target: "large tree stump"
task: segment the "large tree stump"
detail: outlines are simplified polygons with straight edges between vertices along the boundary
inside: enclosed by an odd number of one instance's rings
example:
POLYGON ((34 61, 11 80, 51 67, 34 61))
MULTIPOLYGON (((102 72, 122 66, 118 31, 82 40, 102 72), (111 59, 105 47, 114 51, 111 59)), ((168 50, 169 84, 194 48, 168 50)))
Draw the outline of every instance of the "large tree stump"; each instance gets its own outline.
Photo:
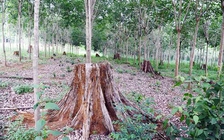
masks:
POLYGON ((48 124, 52 124, 50 128, 61 128, 65 126, 69 126, 75 129, 82 129, 83 138, 84 140, 88 139, 90 134, 94 133, 103 134, 108 134, 113 131, 120 129, 118 126, 113 124, 112 122, 117 120, 121 120, 134 115, 135 114, 141 114, 146 117, 145 121, 152 122, 156 122, 152 117, 146 114, 139 108, 124 97, 118 90, 114 85, 113 81, 112 70, 111 66, 107 61, 106 63, 94 64, 80 64, 75 66, 74 73, 74 78, 70 90, 59 103, 60 111, 50 111, 47 116, 48 124), (121 105, 132 106, 136 110, 131 110, 121 111, 116 108, 121 105))
MULTIPOLYGON (((158 124, 162 122, 156 120, 151 114, 147 114, 136 105, 131 102, 124 97, 119 91, 114 84, 112 72, 113 72, 111 65, 107 61, 106 63, 92 64, 88 63, 75 65, 74 72, 74 78, 72 82, 70 91, 61 99, 58 103, 60 110, 50 110, 45 117, 48 127, 53 130, 62 128, 68 126, 77 130, 82 130, 82 139, 87 140, 90 134, 96 133, 106 135, 113 131, 119 130, 119 126, 117 124, 113 124, 113 121, 122 121, 127 118, 132 117, 136 114, 141 114, 144 118, 143 122, 150 122, 158 124), (131 110, 127 108, 123 110, 117 109, 122 106, 130 106, 131 110)), ((29 126, 34 126, 33 115, 21 113, 17 117, 22 115, 25 121, 22 121, 29 126)), ((53 136, 49 136, 47 140, 54 140, 53 136)))

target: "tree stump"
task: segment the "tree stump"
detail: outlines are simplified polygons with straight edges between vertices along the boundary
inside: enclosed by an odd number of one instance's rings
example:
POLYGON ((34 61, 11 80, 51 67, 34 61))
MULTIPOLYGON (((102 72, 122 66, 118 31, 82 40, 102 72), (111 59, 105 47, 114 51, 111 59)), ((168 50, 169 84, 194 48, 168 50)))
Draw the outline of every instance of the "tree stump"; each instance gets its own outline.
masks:
POLYGON ((14 51, 13 55, 18 56, 19 56, 19 51, 14 51))
POLYGON ((117 53, 115 54, 114 55, 114 59, 116 59, 120 60, 120 55, 121 54, 117 53))
POLYGON ((70 90, 59 103, 60 110, 58 111, 53 110, 48 112, 47 118, 49 126, 52 128, 61 128, 65 126, 69 126, 77 130, 78 129, 82 129, 83 139, 84 140, 88 139, 90 134, 94 133, 103 134, 108 134, 111 132, 119 129, 119 126, 112 123, 113 121, 120 120, 131 117, 135 114, 141 114, 145 117, 147 122, 157 122, 154 118, 149 115, 145 114, 142 110, 125 98, 118 90, 114 85, 113 81, 112 70, 111 66, 107 61, 106 63, 92 64, 89 63, 85 64, 79 64, 75 66, 74 73, 74 78, 70 90), (130 106, 136 109, 132 110, 128 110, 122 111, 117 109, 117 107, 122 105, 130 106))
POLYGON ((155 74, 155 72, 150 62, 151 61, 144 60, 142 64, 142 68, 141 66, 142 71, 146 72, 145 73, 149 72, 153 74, 154 76, 155 74))
MULTIPOLYGON (((68 126, 76 130, 82 130, 82 140, 88 140, 89 136, 94 133, 105 135, 109 134, 111 132, 119 130, 119 124, 113 124, 113 121, 122 121, 127 118, 132 117, 136 114, 142 114, 145 123, 150 123, 150 122, 158 124, 162 122, 157 120, 151 115, 146 113, 135 104, 126 99, 119 91, 115 86, 112 73, 113 71, 111 65, 107 62, 103 62, 105 63, 93 64, 89 63, 85 64, 79 64, 75 65, 74 72, 74 78, 72 82, 70 91, 57 103, 61 110, 49 110, 44 119, 47 121, 47 126, 52 130, 59 129, 68 126), (124 108, 124 110, 118 109, 122 106, 128 106, 133 109, 124 108)), ((23 122, 29 126, 34 126, 33 115, 20 113, 18 116, 23 116, 24 120, 28 120, 23 122)), ((52 136, 48 136, 48 140, 52 140, 57 139, 52 136)))
POLYGON ((96 57, 100 57, 100 56, 97 52, 95 56, 96 57))

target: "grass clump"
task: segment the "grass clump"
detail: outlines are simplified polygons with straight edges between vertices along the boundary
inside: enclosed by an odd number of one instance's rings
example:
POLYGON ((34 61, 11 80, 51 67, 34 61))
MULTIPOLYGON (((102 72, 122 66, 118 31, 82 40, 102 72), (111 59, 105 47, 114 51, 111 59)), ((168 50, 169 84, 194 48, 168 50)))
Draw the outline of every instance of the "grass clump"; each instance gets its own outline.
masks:
POLYGON ((21 94, 33 92, 33 88, 34 89, 31 85, 19 85, 15 87, 14 86, 14 90, 17 94, 21 94))
POLYGON ((9 83, 7 82, 0 81, 0 88, 4 88, 8 87, 9 83))

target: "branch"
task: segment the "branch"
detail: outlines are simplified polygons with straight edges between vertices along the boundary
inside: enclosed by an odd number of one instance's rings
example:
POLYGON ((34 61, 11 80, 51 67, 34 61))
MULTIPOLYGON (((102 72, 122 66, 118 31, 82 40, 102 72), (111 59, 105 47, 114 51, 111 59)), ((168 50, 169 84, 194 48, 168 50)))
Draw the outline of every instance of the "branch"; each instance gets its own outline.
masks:
POLYGON ((177 20, 176 8, 176 4, 175 4, 174 0, 172 0, 172 2, 174 9, 173 7, 174 11, 175 21, 176 29, 178 27, 177 20))
POLYGON ((30 109, 34 107, 18 107, 16 108, 0 108, 0 112, 2 110, 12 110, 25 109, 30 109))
POLYGON ((16 79, 20 79, 29 80, 33 80, 33 78, 29 77, 23 77, 9 76, 0 76, 0 78, 5 78, 16 79))
POLYGON ((188 4, 187 10, 185 15, 183 19, 183 24, 185 22, 188 12, 190 5, 192 1, 191 0, 188 4))

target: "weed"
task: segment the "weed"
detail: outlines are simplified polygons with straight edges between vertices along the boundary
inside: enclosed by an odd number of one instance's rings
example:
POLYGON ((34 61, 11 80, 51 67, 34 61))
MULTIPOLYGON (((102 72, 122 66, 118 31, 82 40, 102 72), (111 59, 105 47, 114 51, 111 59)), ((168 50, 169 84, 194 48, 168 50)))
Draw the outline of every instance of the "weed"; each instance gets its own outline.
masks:
POLYGON ((8 128, 7 130, 7 134, 6 138, 9 140, 27 140, 36 139, 34 138, 38 135, 36 134, 34 129, 26 129, 22 124, 22 118, 20 118, 20 119, 10 123, 8 128))
POLYGON ((17 94, 21 94, 33 92, 33 88, 34 89, 31 85, 19 85, 13 88, 14 90, 17 94))
POLYGON ((161 82, 157 80, 155 84, 155 86, 160 87, 161 83, 161 82))
POLYGON ((8 87, 9 83, 7 82, 0 81, 0 88, 4 88, 8 87))
POLYGON ((56 78, 56 74, 57 73, 53 72, 53 77, 56 78))
POLYGON ((66 68, 67 72, 72 72, 72 70, 68 65, 66 68))

